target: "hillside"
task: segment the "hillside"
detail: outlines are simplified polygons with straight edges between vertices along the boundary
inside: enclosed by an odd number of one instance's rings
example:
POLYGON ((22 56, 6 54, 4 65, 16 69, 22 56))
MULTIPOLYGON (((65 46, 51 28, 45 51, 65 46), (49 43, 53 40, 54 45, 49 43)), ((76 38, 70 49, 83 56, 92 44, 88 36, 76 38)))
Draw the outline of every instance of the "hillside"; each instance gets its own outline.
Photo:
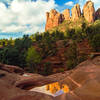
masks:
MULTIPOLYGON (((70 21, 66 20, 57 26, 52 28, 47 31, 48 34, 48 31, 51 35, 50 38, 52 38, 54 34, 64 34, 64 38, 63 38, 56 40, 55 41, 55 45, 53 49, 52 48, 52 52, 56 47, 55 55, 50 54, 52 55, 47 57, 43 60, 43 63, 50 62, 51 64, 52 69, 53 67, 53 73, 58 72, 59 72, 70 69, 68 66, 73 67, 71 68, 75 68, 72 66, 74 66, 73 64, 77 65, 78 64, 83 61, 87 59, 89 59, 93 56, 95 56, 96 51, 99 56, 100 49, 99 51, 100 45, 100 40, 99 42, 100 35, 99 37, 100 33, 100 29, 99 31, 100 24, 100 20, 97 20, 93 23, 89 23, 82 17, 80 17, 79 20, 75 21, 71 21, 70 19, 70 21), (68 62, 68 65, 67 63, 68 57, 69 59, 70 54, 75 56, 76 53, 77 57, 73 59, 78 59, 76 60, 77 61, 73 60, 78 63, 71 63, 71 61, 68 62), (98 38, 93 39, 98 33, 98 38), (70 52, 69 53, 70 49, 69 51, 70 48, 74 49, 70 52), (94 47, 98 48, 98 50, 95 50, 94 47), (70 47, 73 45, 74 45, 74 47, 70 47), (97 42, 98 40, 98 43, 95 43, 97 42), (98 47, 97 45, 98 44, 98 47)), ((72 58, 71 59, 72 61, 72 58)))
POLYGON ((93 23, 88 23, 84 18, 80 17, 80 19, 76 21, 67 21, 65 20, 64 22, 57 26, 52 28, 53 29, 48 30, 51 34, 52 32, 57 30, 60 31, 65 32, 70 29, 81 29, 83 24, 87 25, 85 26, 90 26, 94 25, 95 26, 100 23, 100 20, 97 20, 93 23))
POLYGON ((47 17, 46 21, 45 32, 41 33, 36 33, 32 35, 28 36, 29 35, 25 35, 21 38, 13 39, 1 39, 0 42, 0 63, 11 65, 19 66, 28 72, 37 73, 44 75, 48 75, 53 74, 59 72, 65 72, 63 71, 74 69, 77 65, 83 61, 88 59, 92 59, 95 56, 99 55, 100 49, 100 22, 99 15, 100 17, 99 8, 96 12, 94 8, 94 4, 92 1, 87 1, 82 10, 79 4, 74 5, 74 6, 71 10, 71 15, 69 9, 65 9, 62 14, 60 13, 54 9, 53 9, 49 12, 46 13, 46 17, 47 17), (83 12, 80 11, 83 10, 83 12))
POLYGON ((29 36, 23 36, 23 38, 18 38, 14 40, 10 39, 11 40, 3 39, 5 40, 0 40, 1 47, 0 50, 0 62, 6 64, 12 65, 19 66, 28 72, 32 72, 37 73, 44 75, 48 75, 53 74, 59 72, 63 72, 67 70, 73 69, 77 65, 83 61, 91 58, 98 54, 99 56, 100 48, 100 20, 96 20, 94 23, 90 23, 86 22, 83 18, 79 18, 81 19, 76 22, 68 21, 64 21, 63 23, 48 31, 41 33, 42 34, 37 33, 33 35, 29 36))
POLYGON ((76 21, 70 21, 72 20, 66 21, 66 20, 57 26, 52 28, 49 30, 48 31, 52 33, 52 32, 57 30, 60 31, 64 32, 68 30, 69 29, 77 29, 82 28, 82 24, 86 23, 84 24, 89 25, 93 24, 92 23, 88 23, 84 18, 80 17, 80 19, 76 21))

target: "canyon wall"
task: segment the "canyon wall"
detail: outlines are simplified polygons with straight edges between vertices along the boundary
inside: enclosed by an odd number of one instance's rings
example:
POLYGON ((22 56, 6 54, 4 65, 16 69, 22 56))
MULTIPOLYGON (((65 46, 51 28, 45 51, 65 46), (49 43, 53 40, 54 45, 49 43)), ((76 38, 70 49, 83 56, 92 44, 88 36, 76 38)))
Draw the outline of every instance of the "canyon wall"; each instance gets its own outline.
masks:
POLYGON ((62 14, 58 12, 54 9, 53 9, 49 12, 46 13, 46 17, 47 17, 45 29, 46 31, 52 28, 57 26, 63 22, 64 20, 68 21, 68 20, 72 21, 76 21, 80 19, 80 17, 84 17, 87 22, 92 23, 97 19, 100 19, 100 7, 95 13, 94 3, 91 1, 87 1, 83 8, 83 15, 81 12, 80 6, 81 5, 77 4, 71 9, 71 13, 70 15, 70 10, 69 9, 65 9, 62 14))

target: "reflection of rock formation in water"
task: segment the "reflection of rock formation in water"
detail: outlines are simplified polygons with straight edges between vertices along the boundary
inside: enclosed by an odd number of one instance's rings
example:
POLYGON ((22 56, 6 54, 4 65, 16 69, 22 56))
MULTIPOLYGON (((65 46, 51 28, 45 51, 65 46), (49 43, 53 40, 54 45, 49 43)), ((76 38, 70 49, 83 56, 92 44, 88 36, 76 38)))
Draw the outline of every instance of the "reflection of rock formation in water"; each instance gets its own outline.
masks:
POLYGON ((69 89, 67 85, 63 84, 62 85, 57 82, 55 83, 53 83, 46 86, 46 90, 52 92, 50 93, 55 94, 57 91, 62 90, 65 92, 63 93, 68 93, 69 91, 69 89))
POLYGON ((69 91, 69 89, 67 85, 63 84, 62 87, 62 91, 63 89, 64 93, 68 93, 69 91))

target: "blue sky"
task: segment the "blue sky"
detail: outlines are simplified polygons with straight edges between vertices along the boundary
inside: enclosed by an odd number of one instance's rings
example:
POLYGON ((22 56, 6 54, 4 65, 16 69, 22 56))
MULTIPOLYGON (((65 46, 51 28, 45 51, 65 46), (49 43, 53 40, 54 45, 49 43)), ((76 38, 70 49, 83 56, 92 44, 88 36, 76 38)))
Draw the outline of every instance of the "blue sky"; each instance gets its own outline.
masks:
MULTIPOLYGON (((56 9, 60 12, 64 12, 62 11, 67 8, 70 9, 77 3, 79 3, 81 7, 82 8, 84 4, 85 4, 87 0, 0 0, 0 38, 7 38, 14 37, 12 38, 20 37, 24 34, 33 34, 37 32, 43 32, 45 28, 46 17, 45 14, 46 12, 51 10, 52 9, 56 9)), ((100 2, 100 0, 91 0, 93 1, 95 5, 95 9, 99 8, 100 2)))

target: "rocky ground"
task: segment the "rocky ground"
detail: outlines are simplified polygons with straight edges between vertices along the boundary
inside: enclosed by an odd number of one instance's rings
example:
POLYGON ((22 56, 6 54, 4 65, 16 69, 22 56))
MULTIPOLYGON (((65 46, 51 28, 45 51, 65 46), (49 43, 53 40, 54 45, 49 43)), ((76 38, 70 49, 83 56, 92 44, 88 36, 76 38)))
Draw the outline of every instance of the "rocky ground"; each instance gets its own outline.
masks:
POLYGON ((93 58, 95 59, 88 60, 84 62, 79 65, 74 69, 73 70, 48 76, 43 76, 36 74, 24 73, 23 70, 18 67, 11 67, 7 65, 4 65, 0 64, 0 100, 100 100, 100 58, 99 56, 97 57, 93 58), (70 90, 69 93, 66 94, 66 93, 54 98, 54 97, 42 93, 32 92, 34 91, 29 91, 30 88, 35 88, 33 87, 42 86, 51 83, 55 82, 57 81, 61 84, 67 84, 70 90), (9 71, 9 67, 11 69, 12 71, 9 71))

